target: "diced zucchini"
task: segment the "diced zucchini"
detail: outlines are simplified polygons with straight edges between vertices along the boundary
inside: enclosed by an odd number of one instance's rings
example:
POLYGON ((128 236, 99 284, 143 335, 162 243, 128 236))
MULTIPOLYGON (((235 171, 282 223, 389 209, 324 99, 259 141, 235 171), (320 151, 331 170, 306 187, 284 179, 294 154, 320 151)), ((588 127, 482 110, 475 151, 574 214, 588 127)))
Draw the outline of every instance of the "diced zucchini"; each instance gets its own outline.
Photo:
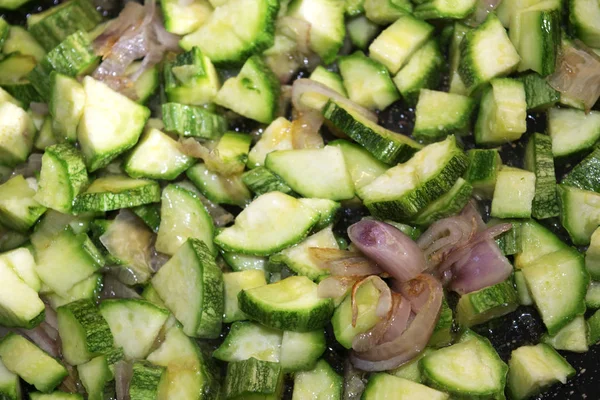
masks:
POLYGON ((44 305, 38 295, 38 291, 28 285, 29 279, 25 280, 21 275, 25 273, 25 271, 18 273, 12 261, 18 261, 17 257, 8 254, 1 255, 0 260, 0 322, 3 326, 10 327, 19 327, 30 329, 38 325, 44 318, 44 305))
POLYGON ((32 149, 35 132, 35 127, 29 115, 21 108, 10 102, 6 101, 0 103, 0 159, 3 165, 12 166, 26 161, 32 149))
POLYGON ((253 146, 248 155, 248 167, 253 168, 263 166, 267 155, 269 153, 276 150, 289 150, 293 149, 291 122, 281 116, 272 122, 265 130, 256 144, 253 146))
POLYGON ((427 146, 413 156, 409 161, 392 168, 369 184, 361 188, 358 193, 371 213, 376 217, 398 221, 412 217, 420 212, 432 202, 451 189, 458 177, 463 174, 467 166, 467 158, 463 151, 458 147, 454 136, 449 136, 446 140, 427 146))
POLYGON ((337 221, 341 207, 340 203, 328 199, 308 198, 300 198, 299 200, 302 204, 311 208, 319 213, 319 219, 312 229, 315 232, 324 229, 337 221))
POLYGON ((579 316, 566 325, 554 335, 544 335, 542 338, 542 342, 550 345, 557 350, 564 350, 582 353, 588 351, 588 326, 583 316, 579 316))
MULTIPOLYGON (((245 172, 241 176, 242 181, 255 195, 259 196, 266 193, 276 191, 293 196, 296 196, 295 192, 279 177, 265 167, 261 166, 245 172)), ((199 168, 196 166, 189 171, 199 168)))
POLYGON ((582 314, 585 310, 585 297, 589 280, 589 275, 585 269, 583 257, 577 250, 567 247, 561 250, 553 252, 541 257, 523 269, 523 273, 535 304, 541 315, 542 319, 548 330, 549 334, 554 335, 577 316, 582 314))
POLYGON ((524 85, 526 97, 527 107, 528 110, 541 111, 551 107, 560 99, 560 93, 551 87, 543 77, 536 73, 533 72, 528 74, 520 76, 518 79, 522 81, 524 85))
POLYGON ((291 372, 300 371, 304 371, 319 367, 318 359, 322 356, 326 349, 326 342, 325 335, 323 330, 316 330, 309 332, 302 332, 284 331, 281 345, 281 349, 280 362, 284 371, 291 372))
POLYGON ((568 232, 574 244, 579 245, 584 245, 589 244, 592 234, 600 224, 600 194, 593 192, 579 189, 561 184, 557 186, 557 190, 560 208, 560 216, 562 225, 568 232))
POLYGON ((224 385, 225 398, 231 400, 238 399, 240 400, 254 397, 266 400, 275 400, 280 399, 283 391, 283 373, 280 364, 271 362, 258 360, 253 357, 247 360, 228 363, 227 372, 224 385))
POLYGON ((81 394, 73 393, 69 393, 60 391, 56 391, 51 393, 46 393, 34 392, 30 393, 30 399, 33 400, 82 400, 84 399, 81 394))
POLYGON ((34 148, 38 150, 44 151, 48 147, 58 143, 52 130, 52 119, 50 116, 46 116, 43 120, 43 122, 38 131, 38 133, 34 142, 34 148))
POLYGON ((592 148, 600 137, 600 112, 594 111, 587 113, 581 110, 570 109, 566 108, 552 108, 547 113, 547 125, 548 133, 552 138, 552 152, 555 157, 561 157, 579 153, 592 148))
POLYGON ((355 189, 362 187, 370 183, 376 178, 382 174, 387 170, 387 165, 378 160, 374 157, 366 150, 361 146, 342 139, 329 142, 329 145, 339 147, 344 157, 345 163, 354 185, 355 189))
POLYGON ((348 349, 352 349, 352 342, 355 336, 368 331, 380 321, 376 314, 376 310, 380 295, 380 291, 370 282, 366 282, 359 287, 355 295, 355 300, 358 312, 355 325, 352 322, 352 310, 351 297, 348 295, 336 309, 331 320, 335 337, 338 342, 344 347, 348 349))
POLYGON ((462 326, 469 327, 480 324, 509 313, 515 310, 518 305, 518 301, 517 294, 510 279, 492 286, 484 288, 478 291, 469 293, 461 296, 457 308, 457 319, 462 326))
POLYGON ((428 344, 429 347, 443 347, 448 345, 454 341, 454 325, 453 312, 445 298, 444 297, 442 304, 439 317, 428 344))
POLYGON ((413 105, 417 103, 421 89, 433 89, 438 86, 440 79, 444 60, 437 41, 438 40, 432 39, 426 43, 412 55, 404 67, 402 67, 396 75, 393 80, 403 98, 408 104, 413 105))
POLYGON ((136 359, 145 358, 149 353, 160 331, 168 317, 169 313, 165 310, 156 306, 149 302, 135 299, 114 299, 112 300, 104 300, 100 305, 100 312, 102 316, 107 322, 117 347, 122 347, 126 359, 136 359))
POLYGON ((123 167, 127 174, 133 178, 144 178, 168 180, 173 180, 192 165, 196 161, 192 158, 182 153, 176 141, 164 133, 157 129, 151 128, 142 136, 139 142, 136 146, 129 154, 124 162, 123 167))
POLYGON ((513 167, 503 166, 498 173, 491 208, 491 216, 499 218, 530 218, 532 210, 532 202, 535 196, 536 180, 536 175, 532 172, 527 171, 513 167))
POLYGON ((477 5, 477 0, 463 0, 458 2, 447 0, 434 0, 421 3, 415 8, 414 13, 415 17, 426 20, 433 19, 463 19, 470 15, 475 9, 477 5))
POLYGON ((271 123, 275 118, 277 109, 280 90, 280 85, 278 79, 259 56, 253 56, 247 60, 237 76, 227 80, 217 94, 215 101, 217 104, 230 109, 235 112, 243 116, 257 121, 263 123, 271 123))
POLYGON ((33 102, 40 102, 44 101, 39 94, 31 84, 30 82, 25 80, 25 81, 14 82, 12 83, 2 84, 2 88, 16 99, 23 104, 29 104, 33 102))
POLYGON ((497 149, 486 150, 482 149, 472 149, 466 152, 469 159, 468 167, 464 176, 465 180, 469 182, 473 187, 475 194, 486 199, 491 199, 493 196, 499 170, 503 164, 497 149))
POLYGON ((539 219, 543 219, 557 216, 559 213, 558 199, 556 193, 556 182, 554 166, 554 161, 552 155, 552 141, 549 136, 538 133, 534 133, 530 138, 527 145, 525 156, 525 166, 527 170, 534 172, 536 176, 535 185, 535 194, 532 204, 532 217, 539 219))
POLYGON ((0 186, 0 223, 5 226, 20 232, 25 232, 34 225, 37 220, 44 214, 46 208, 35 200, 35 190, 31 187, 29 182, 21 175, 17 175, 1 185, 0 186))
POLYGON ((208 18, 212 13, 213 9, 210 3, 205 0, 194 0, 188 3, 181 4, 176 0, 161 0, 161 6, 164 16, 164 21, 165 29, 169 32, 178 35, 185 35, 194 31, 204 24, 208 18))
POLYGON ((91 43, 85 32, 77 31, 66 38, 56 47, 47 53, 41 61, 28 75, 28 79, 44 100, 50 99, 51 91, 51 74, 55 72, 72 77, 78 77, 92 70, 97 64, 99 58, 95 53, 91 43))
POLYGON ((248 155, 252 139, 250 135, 244 133, 226 132, 220 139, 214 151, 218 154, 222 168, 233 173, 243 172, 246 163, 248 159, 248 155))
POLYGON ((352 44, 363 51, 367 49, 372 40, 376 37, 380 30, 379 26, 363 15, 357 15, 357 16, 349 20, 346 25, 348 35, 352 44))
POLYGON ((217 139, 227 128, 227 122, 221 115, 215 114, 203 108, 176 103, 164 103, 162 106, 162 116, 166 131, 176 133, 181 136, 188 137, 198 137, 206 139, 217 139))
POLYGON ((125 176, 117 175, 112 175, 104 177, 98 178, 91 183, 87 190, 76 197, 72 210, 74 213, 97 212, 115 210, 122 208, 127 208, 160 201, 160 188, 157 182, 143 179, 133 179, 125 176))
POLYGON ((68 144, 58 144, 50 146, 46 149, 42 158, 42 166, 39 183, 39 187, 34 199, 42 205, 64 213, 70 213, 72 209, 75 198, 88 186, 88 175, 82 155, 76 148, 68 144))
MULTIPOLYGON (((349 97, 342 80, 342 76, 336 72, 330 71, 319 65, 311 74, 309 78, 314 81, 320 83, 345 97, 349 97)), ((328 96, 318 93, 311 92, 301 95, 301 101, 302 103, 316 110, 322 110, 329 99, 328 96)))
POLYGON ((77 137, 77 126, 82 115, 85 102, 85 92, 82 85, 75 79, 68 76, 53 72, 50 76, 50 93, 49 110, 52 117, 52 129, 57 138, 61 140, 75 141, 77 137))
POLYGON ((279 3, 272 0, 230 0, 217 7, 206 21, 195 31, 183 37, 179 45, 188 51, 194 46, 198 46, 215 64, 242 64, 250 55, 259 53, 272 46, 274 42, 275 18, 279 9, 279 3))
POLYGON ((89 277, 105 264, 100 253, 85 233, 75 234, 69 226, 54 236, 45 243, 39 246, 34 242, 34 246, 36 254, 36 271, 43 282, 54 292, 65 297, 69 296, 69 291, 78 283, 89 277))
POLYGON ((265 271, 268 260, 266 257, 262 257, 246 255, 229 252, 223 252, 221 255, 225 261, 231 268, 234 271, 256 270, 265 271))
POLYGON ((523 83, 512 79, 505 78, 491 80, 491 87, 484 91, 475 127, 475 139, 477 144, 482 145, 492 145, 501 144, 519 139, 526 130, 527 105, 525 96, 525 92, 523 83))
POLYGON ((165 338, 160 347, 151 353, 146 359, 154 364, 166 367, 166 374, 160 382, 158 398, 162 400, 170 399, 193 400, 198 399, 200 393, 206 393, 208 398, 219 398, 221 388, 218 378, 218 372, 210 359, 201 352, 196 342, 185 335, 181 328, 174 326, 167 331, 165 338))
POLYGON ((161 219, 160 214, 160 206, 157 204, 148 204, 131 208, 131 211, 136 215, 155 233, 157 233, 159 229, 161 219))
POLYGON ((152 279, 152 284, 160 297, 175 316, 183 325, 184 332, 190 336, 205 338, 216 338, 220 335, 224 304, 222 272, 215 263, 214 257, 208 247, 198 239, 190 238, 181 246, 173 256, 156 274, 152 279))
POLYGON ((421 89, 415 112, 416 116, 413 134, 416 138, 427 141, 433 141, 441 139, 450 134, 458 134, 465 133, 469 130, 471 121, 471 115, 474 109, 475 103, 471 98, 457 94, 436 91, 425 89, 421 89))
POLYGON ((485 21, 476 28, 466 33, 460 45, 461 51, 458 72, 467 89, 468 93, 472 93, 482 85, 492 79, 509 73, 516 69, 520 61, 519 55, 510 40, 505 29, 494 13, 490 13, 485 21))
POLYGON ((343 391, 343 378, 334 371, 333 369, 325 360, 321 359, 317 363, 312 369, 294 373, 294 385, 293 389, 292 400, 326 399, 331 400, 341 400, 343 391))
POLYGON ((458 178, 452 188, 446 193, 431 203, 422 211, 412 219, 412 222, 417 225, 429 225, 438 220, 458 213, 463 209, 470 199, 473 191, 471 184, 462 178, 458 178))
POLYGON ((242 207, 246 206, 251 200, 251 195, 244 181, 244 175, 233 175, 225 176, 209 170, 206 165, 202 163, 198 163, 187 170, 186 175, 194 184, 204 196, 214 203, 236 205, 242 207))
POLYGON ((32 14, 28 15, 27 23, 29 31, 42 46, 48 51, 52 50, 71 34, 80 31, 91 31, 102 19, 102 17, 95 7, 92 1, 88 0, 72 0, 48 9, 38 14, 32 14))
POLYGON ((354 102, 366 108, 382 110, 400 98, 397 90, 386 68, 378 62, 364 55, 363 51, 358 51, 350 55, 339 57, 338 64, 348 96, 354 102))
POLYGON ((236 217, 235 224, 231 227, 226 228, 215 237, 215 243, 223 249, 229 251, 252 255, 269 255, 300 242, 309 232, 319 219, 319 213, 315 210, 303 205, 299 200, 279 192, 269 192, 257 198, 236 217))
POLYGON ((431 386, 457 396, 484 396, 491 397, 502 392, 504 388, 508 368, 506 364, 502 361, 488 340, 467 330, 461 337, 458 343, 428 354, 421 360, 421 364, 426 382, 431 386))
POLYGON ((88 169, 92 172, 107 165, 120 154, 133 147, 136 143, 150 114, 150 110, 136 103, 111 89, 105 84, 88 76, 82 81, 86 96, 86 100, 81 119, 78 126, 77 135, 88 169))
MULTIPOLYGON (((508 222, 512 225, 512 228, 496 237, 495 241, 504 256, 510 255, 514 255, 522 251, 521 241, 522 243, 521 234, 521 222, 514 220, 508 222)), ((489 221, 488 226, 492 226, 506 221, 494 219, 489 221)))
MULTIPOLYGON (((16 84, 25 82, 29 83, 27 77, 32 70, 36 67, 36 62, 34 58, 26 55, 22 55, 19 53, 13 53, 0 60, 0 69, 2 72, 0 75, 0 84, 5 87, 7 91, 11 91, 6 87, 12 84, 16 84)), ((22 102, 27 104, 26 102, 22 102)))
POLYGON ((541 8, 541 6, 533 6, 519 11, 513 15, 511 22, 510 37, 521 58, 518 70, 521 71, 532 70, 538 73, 542 76, 550 75, 554 72, 561 40, 560 9, 549 9, 541 8))
POLYGON ((89 299, 84 299, 61 306, 57 309, 58 325, 58 330, 61 338, 62 348, 62 354, 65 360, 72 365, 77 365, 82 364, 103 353, 110 349, 113 345, 113 337, 106 321, 100 313, 94 302, 89 299))
POLYGON ((279 362, 282 342, 282 332, 277 330, 271 329, 252 322, 234 322, 223 342, 213 353, 213 357, 226 362, 231 362, 247 360, 253 358, 263 361, 274 362, 279 362))
POLYGON ((372 154, 378 160, 391 165, 406 161, 416 152, 421 149, 421 145, 406 136, 390 131, 367 119, 345 108, 341 105, 331 100, 330 100, 323 110, 323 115, 335 128, 344 133, 354 140, 372 154))
POLYGON ((265 273, 261 270, 255 269, 249 269, 244 271, 232 272, 223 274, 224 290, 224 312, 223 321, 226 323, 247 319, 246 315, 239 309, 238 300, 238 295, 241 290, 249 289, 265 285, 267 284, 265 277, 265 273))
POLYGON ((600 310, 597 310, 587 321, 589 328, 589 336, 588 341, 589 345, 597 344, 600 339, 600 310))
POLYGON ((54 309, 64 305, 83 299, 87 299, 96 300, 103 286, 103 276, 99 273, 94 273, 92 275, 77 283, 65 293, 61 295, 54 293, 48 293, 44 295, 45 298, 54 309))
POLYGON ((0 360, 0 396, 2 396, 7 400, 21 400, 21 388, 20 381, 18 376, 7 369, 4 364, 0 360))
POLYGON ((158 389, 161 380, 165 374, 165 367, 154 365, 146 361, 134 361, 132 368, 132 375, 129 387, 129 396, 130 400, 145 400, 154 398, 158 398, 158 389))
POLYGON ((59 385, 68 374, 67 369, 61 364, 38 347, 23 337, 13 333, 8 333, 0 342, 0 357, 5 367, 42 392, 51 392, 55 387, 59 385))
POLYGON ((520 223, 520 236, 521 240, 520 247, 520 251, 515 256, 515 267, 521 269, 525 268, 534 263, 540 258, 548 254, 564 249, 568 247, 558 237, 541 225, 533 220, 529 220, 520 223))
POLYGON ((24 282, 35 291, 39 293, 41 286, 41 282, 35 271, 35 260, 32 253, 29 248, 25 247, 20 248, 8 252, 0 254, 0 261, 9 265, 23 282, 24 282))
POLYGON ((534 346, 522 346, 512 352, 509 362, 508 387, 508 393, 516 400, 521 400, 526 399, 538 393, 547 387, 558 382, 565 384, 568 377, 574 376, 576 372, 564 358, 548 345, 541 343, 534 346))
POLYGON ((344 14, 345 5, 343 0, 295 0, 289 3, 287 15, 305 20, 311 25, 309 43, 310 49, 320 56, 324 64, 329 64, 334 61, 337 54, 343 44, 345 35, 344 14))
POLYGON ((107 354, 96 357, 88 362, 77 366, 78 375, 88 395, 88 400, 105 400, 107 396, 114 396, 115 389, 111 382, 114 380, 113 365, 117 362, 123 359, 123 353, 122 349, 118 348, 109 351, 107 354))
POLYGON ((422 383, 422 375, 420 367, 420 363, 423 356, 434 350, 425 348, 425 350, 418 355, 412 360, 406 363, 395 369, 389 371, 388 373, 394 376, 408 380, 418 383, 422 383))
POLYGON ((215 248, 213 242, 214 226, 211 218, 201 201, 195 188, 188 182, 182 182, 175 184, 171 184, 163 189, 161 201, 161 219, 157 237, 156 246, 157 251, 170 255, 175 254, 180 247, 189 238, 193 238, 201 240, 207 246, 211 253, 215 254, 215 248))
POLYGON ((317 285, 306 277, 300 276, 292 276, 278 282, 256 288, 241 291, 238 297, 240 309, 252 319, 272 328, 300 332, 306 332, 323 328, 329 321, 333 312, 333 300, 320 298, 317 293, 317 285))
POLYGON ((574 167, 571 170, 563 179, 561 183, 565 185, 572 186, 585 190, 592 191, 600 193, 600 148, 597 148, 574 167))
POLYGON ((590 244, 586 252, 585 258, 585 262, 586 268, 590 274, 593 280, 600 280, 600 228, 597 228, 594 232, 591 237, 590 244))
POLYGON ((306 276, 312 280, 316 281, 328 274, 328 271, 322 269, 314 263, 310 253, 310 248, 330 248, 337 249, 339 248, 331 226, 330 226, 310 236, 303 241, 296 245, 271 256, 271 261, 278 263, 282 263, 286 265, 293 271, 300 275, 306 276))
POLYGON ((577 37, 587 45, 594 48, 600 48, 600 6, 598 3, 591 0, 572 0, 568 2, 569 6, 569 19, 570 25, 577 37))
POLYGON ((370 57, 387 67, 391 74, 396 74, 400 69, 406 63, 413 53, 421 47, 429 38, 433 33, 433 27, 425 22, 408 15, 404 15, 399 18, 379 35, 375 39, 369 47, 370 57))
POLYGON ((199 48, 194 46, 190 51, 178 55, 172 60, 167 60, 163 69, 164 73, 165 91, 167 97, 170 102, 192 105, 203 105, 212 102, 220 87, 220 83, 218 75, 209 57, 203 54, 199 48))
POLYGON ((267 156, 265 164, 267 168, 279 176, 296 192, 305 197, 311 197, 338 200, 351 199, 354 195, 354 189, 351 178, 346 166, 342 151, 337 147, 327 146, 322 149, 310 149, 292 150, 271 152, 267 156))
POLYGON ((412 2, 405 0, 365 0, 364 4, 365 14, 368 19, 379 25, 388 25, 398 20, 399 18, 412 13, 413 9, 412 2))
POLYGON ((418 400, 422 399, 439 400, 445 400, 449 399, 449 395, 415 382, 385 373, 377 373, 370 377, 361 399, 366 400, 382 400, 388 397, 390 393, 393 393, 394 398, 398 400, 418 400))
POLYGON ((522 270, 517 270, 514 274, 515 284, 518 297, 520 305, 533 305, 533 299, 531 298, 531 294, 528 287, 522 270))

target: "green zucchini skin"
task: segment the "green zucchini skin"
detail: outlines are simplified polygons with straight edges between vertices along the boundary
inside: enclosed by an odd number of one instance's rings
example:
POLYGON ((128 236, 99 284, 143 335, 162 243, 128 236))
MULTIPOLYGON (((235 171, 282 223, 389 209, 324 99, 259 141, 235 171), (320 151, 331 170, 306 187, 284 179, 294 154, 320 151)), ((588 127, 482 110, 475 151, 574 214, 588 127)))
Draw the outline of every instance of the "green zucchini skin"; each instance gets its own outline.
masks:
POLYGON ((535 195, 532 202, 532 216, 537 219, 544 219, 554 217, 559 215, 559 209, 558 200, 556 192, 556 181, 554 165, 554 160, 552 154, 552 141, 550 136, 538 133, 534 133, 530 138, 526 148, 525 159, 525 167, 530 171, 534 172, 536 176, 535 189, 535 195))

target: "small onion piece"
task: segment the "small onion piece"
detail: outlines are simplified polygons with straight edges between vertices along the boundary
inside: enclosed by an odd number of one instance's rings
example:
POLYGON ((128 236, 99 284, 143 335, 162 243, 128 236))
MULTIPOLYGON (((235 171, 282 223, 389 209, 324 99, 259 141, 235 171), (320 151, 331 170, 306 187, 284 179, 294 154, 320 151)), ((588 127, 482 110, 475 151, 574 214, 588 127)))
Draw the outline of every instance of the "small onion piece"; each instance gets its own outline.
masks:
POLYGON ((359 253, 345 250, 311 247, 308 251, 311 258, 316 265, 321 268, 330 271, 333 276, 357 276, 378 275, 383 272, 376 264, 359 253))
POLYGON ((349 276, 351 277, 334 276, 330 276, 320 281, 317 289, 317 293, 320 298, 338 298, 345 295, 356 282, 360 277, 349 276))
POLYGON ((364 254, 371 259, 376 262, 378 266, 388 273, 394 278, 402 282, 410 280, 414 278, 426 269, 427 265, 423 253, 417 244, 409 237, 396 228, 386 223, 380 221, 364 219, 348 227, 348 234, 350 239, 357 248, 364 254))
POLYGON ((117 400, 129 400, 130 398, 129 389, 133 372, 133 367, 131 363, 121 360, 114 365, 114 371, 116 391, 116 396, 117 400))
POLYGON ((360 400, 365 388, 366 380, 363 372, 355 368, 347 358, 344 365, 344 375, 343 400, 360 400))
POLYGON ((292 86, 292 104, 297 111, 302 112, 313 110, 302 102, 301 97, 306 93, 312 93, 312 92, 321 94, 328 98, 333 100, 354 112, 373 122, 377 122, 377 115, 365 108, 353 102, 326 86, 310 79, 303 78, 295 80, 292 86))
POLYGON ((48 334, 48 330, 52 330, 54 329, 44 322, 41 323, 41 324, 32 329, 23 329, 19 328, 18 331, 29 338, 30 340, 47 353, 53 357, 57 358, 60 357, 60 351, 59 346, 57 340, 58 335, 57 334, 52 337, 52 335, 48 334))
POLYGON ((351 360, 355 367, 369 372, 390 370, 398 367, 414 359, 427 345, 439 317, 443 296, 442 284, 435 278, 428 274, 421 274, 412 281, 401 284, 403 296, 409 300, 413 297, 427 296, 427 302, 421 306, 419 311, 405 331, 388 342, 382 343, 365 352, 351 352, 351 360))
MULTIPOLYGON (((101 300, 106 299, 141 299, 141 296, 133 289, 124 284, 111 273, 107 273, 104 278, 102 291, 100 293, 99 297, 101 300)), ((116 267, 117 270, 121 267, 116 267)))
POLYGON ((224 176, 228 176, 238 174, 243 172, 245 166, 234 163, 224 163, 216 150, 213 150, 193 138, 184 138, 180 137, 178 143, 178 147, 181 152, 188 156, 202 159, 209 170, 224 176))
POLYGON ((42 162, 42 154, 38 153, 33 153, 28 157, 27 162, 19 165, 13 170, 11 177, 21 175, 25 178, 29 178, 37 176, 41 170, 42 162))
POLYGON ((324 142, 319 130, 324 120, 323 116, 317 111, 313 110, 302 112, 299 117, 293 120, 291 125, 292 143, 294 149, 320 148, 324 147, 324 142))
POLYGON ((198 193, 195 195, 197 195, 205 207, 212 218, 215 226, 219 227, 223 227, 234 221, 234 216, 222 207, 203 196, 198 193))
POLYGON ((557 61, 557 67, 554 73, 547 78, 548 84, 556 90, 570 98, 578 100, 584 104, 586 111, 589 111, 597 101, 600 96, 600 57, 580 42, 576 41, 576 45, 570 46, 563 46, 562 51, 557 61))
POLYGON ((424 251, 424 255, 429 265, 429 270, 433 270, 454 248, 468 242, 474 236, 476 229, 465 217, 459 216, 455 216, 442 219, 435 222, 421 235, 417 241, 418 246, 424 251))
POLYGON ((478 0, 475 10, 469 17, 464 20, 465 24, 469 26, 474 27, 479 26, 487 17, 491 13, 499 6, 501 0, 478 0))

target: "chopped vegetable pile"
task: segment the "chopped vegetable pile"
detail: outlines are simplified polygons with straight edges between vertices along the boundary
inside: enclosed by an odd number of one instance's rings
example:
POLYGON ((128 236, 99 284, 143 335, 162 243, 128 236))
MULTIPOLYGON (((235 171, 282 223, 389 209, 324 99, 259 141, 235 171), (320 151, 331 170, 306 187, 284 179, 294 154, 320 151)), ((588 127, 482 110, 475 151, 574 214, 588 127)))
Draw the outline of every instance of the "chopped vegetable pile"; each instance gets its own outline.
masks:
POLYGON ((266 399, 321 400, 528 399, 578 374, 564 355, 584 352, 600 341, 600 5, 598 0, 170 0, 116 3, 69 0, 46 9, 25 0, 0 0, 0 123, 0 398, 8 400, 141 400, 266 399), (509 353, 495 349, 482 328, 525 307, 536 310, 545 332, 535 343, 509 343, 509 353), (389 110, 401 110, 403 122, 385 117, 389 110))

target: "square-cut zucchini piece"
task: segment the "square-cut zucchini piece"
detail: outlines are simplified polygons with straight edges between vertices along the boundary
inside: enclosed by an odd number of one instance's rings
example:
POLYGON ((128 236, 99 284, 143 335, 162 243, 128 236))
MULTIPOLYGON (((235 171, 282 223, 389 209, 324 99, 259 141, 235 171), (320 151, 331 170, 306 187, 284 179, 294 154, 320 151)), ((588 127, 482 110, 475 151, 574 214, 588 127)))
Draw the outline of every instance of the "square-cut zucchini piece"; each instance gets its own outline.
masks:
POLYGON ((0 102, 0 159, 3 165, 12 166, 26 161, 32 149, 35 133, 35 127, 31 118, 27 112, 13 103, 8 101, 0 102))
POLYGON ((46 212, 46 207, 37 202, 34 198, 36 191, 31 187, 29 182, 21 175, 17 175, 0 186, 0 223, 5 226, 20 232, 25 232, 46 212))
POLYGON ((504 166, 500 170, 497 177, 492 203, 491 216, 499 218, 528 218, 531 216, 532 202, 535 195, 535 187, 536 177, 533 172, 511 167, 504 166))

